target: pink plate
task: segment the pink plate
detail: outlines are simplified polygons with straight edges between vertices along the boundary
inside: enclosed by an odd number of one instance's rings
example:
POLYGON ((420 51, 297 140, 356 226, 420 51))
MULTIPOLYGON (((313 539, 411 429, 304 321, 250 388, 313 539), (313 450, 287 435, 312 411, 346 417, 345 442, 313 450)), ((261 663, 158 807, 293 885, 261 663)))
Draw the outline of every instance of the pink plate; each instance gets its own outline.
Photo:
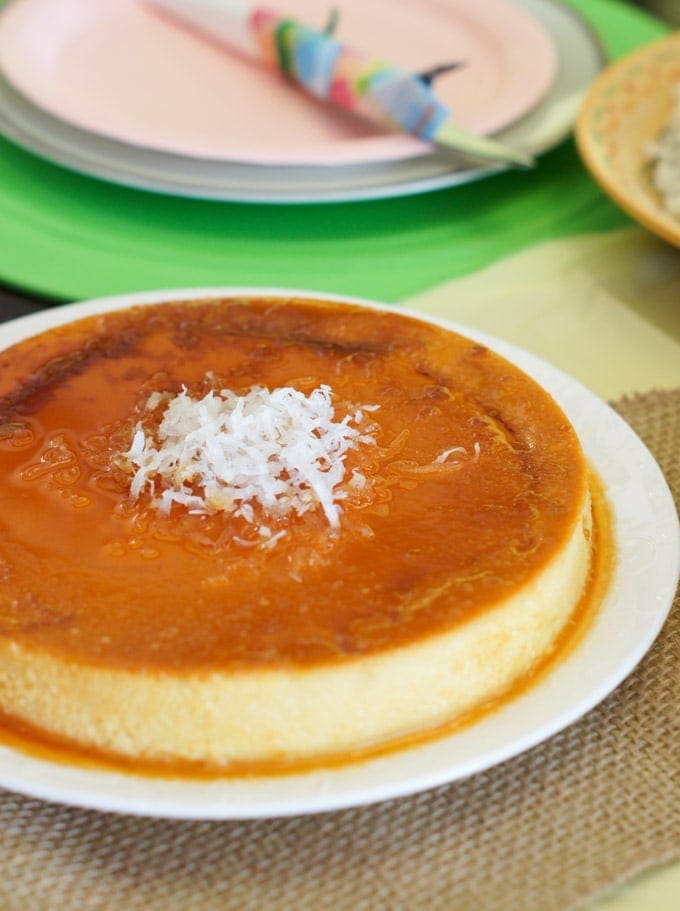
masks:
MULTIPOLYGON (((195 157, 261 164, 348 164, 402 159, 426 153, 430 147, 408 136, 374 129, 337 110, 313 101, 270 72, 204 40, 154 12, 138 0, 12 0, 0 14, 0 72, 25 97, 54 116, 85 129, 138 146, 195 157)), ((508 0, 341 0, 338 38, 415 72, 451 60, 464 61, 466 67, 440 78, 438 92, 460 125, 480 133, 492 133, 509 125, 534 107, 549 88, 556 73, 556 53, 549 34, 530 15, 508 0)), ((282 0, 281 8, 319 28, 332 5, 309 0, 282 0)))

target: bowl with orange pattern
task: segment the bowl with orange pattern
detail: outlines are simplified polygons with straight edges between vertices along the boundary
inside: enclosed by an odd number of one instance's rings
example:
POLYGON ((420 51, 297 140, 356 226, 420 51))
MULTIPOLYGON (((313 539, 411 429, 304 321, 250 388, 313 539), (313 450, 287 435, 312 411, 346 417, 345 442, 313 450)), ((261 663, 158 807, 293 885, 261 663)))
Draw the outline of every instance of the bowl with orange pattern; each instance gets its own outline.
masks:
POLYGON ((680 31, 640 48, 611 65, 595 80, 584 99, 576 125, 576 141, 582 160, 594 178, 611 199, 646 228, 676 246, 680 247, 680 212, 673 214, 670 197, 674 188, 676 203, 680 194, 680 35, 680 31), (669 187, 669 168, 673 170, 677 181, 675 187, 669 187))

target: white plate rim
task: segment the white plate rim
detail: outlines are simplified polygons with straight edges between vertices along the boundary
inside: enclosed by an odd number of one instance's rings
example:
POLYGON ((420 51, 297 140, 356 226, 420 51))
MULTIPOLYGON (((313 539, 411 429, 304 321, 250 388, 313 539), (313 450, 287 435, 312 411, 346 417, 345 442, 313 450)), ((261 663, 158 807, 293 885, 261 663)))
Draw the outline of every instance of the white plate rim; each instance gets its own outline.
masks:
MULTIPOLYGON (((59 121, 34 106, 11 88, 0 72, 0 130, 20 147, 77 172, 143 190, 187 197, 249 203, 299 204, 371 200, 428 192, 470 182, 503 171, 498 166, 474 167, 455 165, 446 154, 434 152, 416 159, 363 166, 271 167, 186 158, 130 146, 91 134, 59 121)), ((499 139, 538 156, 556 145, 569 134, 589 82, 604 66, 606 56, 598 37, 586 20, 572 8, 556 0, 516 0, 544 22, 549 29, 557 48, 559 65, 557 77, 547 96, 533 111, 497 135, 499 139), (589 55, 589 72, 582 73, 583 60, 576 66, 576 55, 589 55)))
POLYGON ((132 293, 60 306, 0 325, 0 349, 49 328, 83 317, 137 304, 226 296, 294 296, 355 304, 380 311, 396 312, 456 331, 485 344, 520 367, 549 391, 574 423, 587 455, 603 482, 612 507, 618 557, 610 589, 591 628, 577 647, 536 686, 468 728, 431 742, 350 765, 283 776, 205 781, 154 778, 144 775, 93 770, 34 758, 4 745, 0 747, 0 786, 34 797, 98 810, 158 817, 200 819, 244 819, 307 814, 352 807, 408 795, 475 774, 527 750, 571 724, 606 697, 631 672, 651 646, 664 623, 675 594, 680 568, 680 530, 676 509, 661 470, 636 434, 611 408, 580 383, 534 355, 475 329, 410 309, 358 298, 287 288, 207 287, 132 293))

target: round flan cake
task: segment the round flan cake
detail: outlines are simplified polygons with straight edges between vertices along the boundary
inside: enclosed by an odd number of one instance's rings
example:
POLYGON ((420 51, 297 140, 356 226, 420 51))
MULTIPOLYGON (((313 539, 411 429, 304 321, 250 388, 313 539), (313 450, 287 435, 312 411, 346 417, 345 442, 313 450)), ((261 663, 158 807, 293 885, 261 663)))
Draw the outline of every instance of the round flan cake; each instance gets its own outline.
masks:
POLYGON ((258 297, 174 302, 134 307, 63 325, 0 352, 0 709, 5 719, 80 749, 146 762, 195 763, 220 770, 270 768, 355 755, 438 728, 500 697, 546 659, 571 621, 590 574, 592 542, 588 471, 575 431, 551 397, 521 371, 485 347, 446 329, 393 312, 328 301, 258 297))

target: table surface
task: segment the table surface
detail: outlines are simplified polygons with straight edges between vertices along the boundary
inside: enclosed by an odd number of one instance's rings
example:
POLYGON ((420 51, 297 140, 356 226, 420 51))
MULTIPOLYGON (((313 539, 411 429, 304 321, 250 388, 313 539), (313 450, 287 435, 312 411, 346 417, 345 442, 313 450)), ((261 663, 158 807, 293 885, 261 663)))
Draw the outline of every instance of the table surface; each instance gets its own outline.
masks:
POLYGON ((0 287, 0 322, 30 314, 44 309, 49 305, 45 300, 35 297, 31 297, 23 292, 13 291, 7 288, 0 287))
MULTIPOLYGON (((277 251, 266 268, 253 256, 237 267, 229 260, 222 283, 298 285, 349 294, 363 294, 391 302, 407 302, 425 312, 443 316, 505 338, 562 367, 606 399, 632 392, 680 385, 680 253, 636 228, 592 184, 578 162, 574 148, 568 141, 538 165, 546 171, 536 176, 544 199, 558 205, 569 197, 577 202, 561 231, 542 232, 540 218, 524 233, 511 230, 513 204, 521 208, 521 192, 503 178, 490 180, 488 188, 453 189, 414 200, 327 207, 228 207, 231 234, 259 235, 258 249, 277 251), (479 218, 465 219, 478 199, 486 200, 483 227, 511 237, 500 244, 476 230, 479 218), (418 249, 418 226, 428 221, 436 239, 433 248, 418 249), (323 225, 324 212, 334 212, 333 226, 323 225), (586 231, 596 232, 586 237, 568 237, 586 231), (280 231, 293 231, 280 242, 280 231)), ((611 54, 618 56, 637 44, 663 33, 663 26, 618 0, 570 0, 597 28, 611 54)), ((680 864, 646 874, 590 907, 588 911, 676 911, 680 892, 680 864)), ((37 275, 31 293, 0 286, 0 322, 56 305, 47 298, 64 263, 44 283, 37 275)), ((11 260, 23 238, 9 237, 0 222, 0 275, 11 275, 11 260)), ((124 275, 104 271, 92 295, 131 290, 124 275)), ((85 180, 78 188, 91 185, 95 205, 110 189, 85 180)), ((194 281, 167 281, 159 285, 188 285, 194 281)), ((22 248, 23 260, 31 253, 22 248)))

